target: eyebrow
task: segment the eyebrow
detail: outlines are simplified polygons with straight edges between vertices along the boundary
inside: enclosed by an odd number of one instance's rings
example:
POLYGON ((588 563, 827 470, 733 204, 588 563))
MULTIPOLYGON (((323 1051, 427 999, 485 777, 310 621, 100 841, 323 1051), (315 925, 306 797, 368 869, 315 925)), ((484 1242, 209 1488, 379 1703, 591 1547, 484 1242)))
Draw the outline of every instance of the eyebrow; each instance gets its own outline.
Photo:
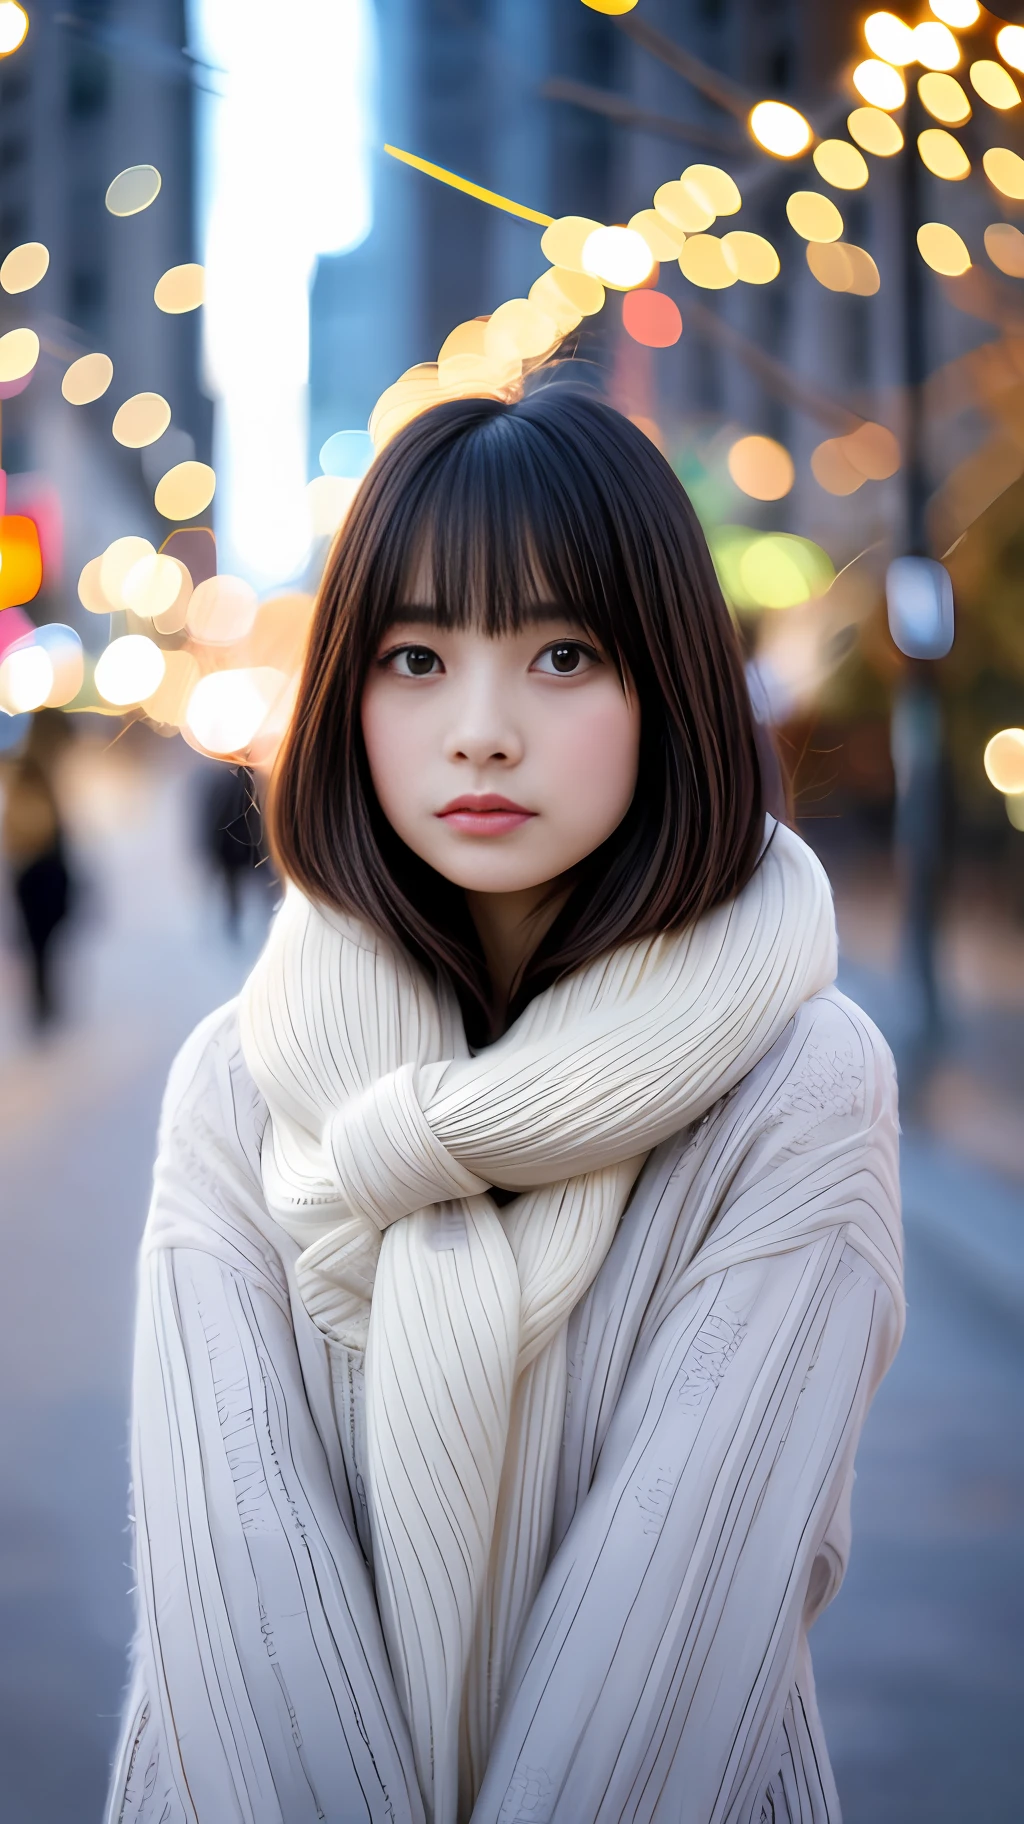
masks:
MULTIPOLYGON (((583 623, 578 615, 557 601, 533 603, 521 609, 522 619, 527 625, 552 620, 565 620, 582 627, 583 623)), ((387 629, 399 624, 408 624, 434 626, 438 625, 436 610, 431 604, 412 603, 399 606, 388 616, 387 629)))

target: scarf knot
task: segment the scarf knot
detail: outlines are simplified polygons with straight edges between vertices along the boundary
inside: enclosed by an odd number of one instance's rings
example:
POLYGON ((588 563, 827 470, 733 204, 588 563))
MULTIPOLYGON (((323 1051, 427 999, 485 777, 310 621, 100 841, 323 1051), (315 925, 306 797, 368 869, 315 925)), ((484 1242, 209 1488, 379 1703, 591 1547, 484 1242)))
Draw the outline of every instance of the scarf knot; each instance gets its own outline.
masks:
POLYGON ((341 1201, 351 1217, 364 1219, 381 1232, 397 1220, 429 1206, 487 1191, 487 1182, 462 1166, 435 1134, 422 1109, 416 1092, 414 1064, 408 1063, 382 1077, 330 1116, 327 1126, 328 1148, 341 1201))

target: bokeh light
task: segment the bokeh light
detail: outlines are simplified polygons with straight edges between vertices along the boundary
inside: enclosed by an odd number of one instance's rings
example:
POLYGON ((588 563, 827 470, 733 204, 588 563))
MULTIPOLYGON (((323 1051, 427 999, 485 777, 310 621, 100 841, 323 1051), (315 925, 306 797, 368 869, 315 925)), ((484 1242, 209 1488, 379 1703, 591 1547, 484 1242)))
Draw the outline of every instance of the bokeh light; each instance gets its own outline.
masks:
POLYGON ((1015 794, 1024 792, 1024 729, 1013 727, 1002 730, 989 740, 984 750, 983 762, 985 771, 992 785, 1003 794, 1015 794))
POLYGON ((595 11, 609 16, 621 16, 631 11, 638 4, 638 0, 583 0, 583 4, 595 11))
POLYGON ((15 646, 7 652, 0 664, 0 707, 10 714, 21 714, 36 710, 44 705, 54 684, 54 670, 49 654, 41 647, 34 643, 15 646))
POLYGON ((838 240, 843 232, 843 218, 837 207, 830 199, 815 191, 798 191, 791 194, 786 203, 787 218, 794 230, 806 240, 816 242, 830 242, 838 240))
POLYGON ((1015 199, 1024 198, 1024 159, 1009 149, 996 147, 987 149, 983 155, 983 165, 986 175, 995 188, 1005 195, 1015 199))
POLYGON ((113 376, 113 364, 109 357, 101 353, 91 353, 79 358, 68 367, 62 380, 62 395, 72 405, 82 405, 90 403, 102 396, 110 386, 113 376))
POLYGON ((792 488, 795 476, 794 464, 790 455, 783 445, 772 438, 760 435, 746 435, 732 444, 727 457, 728 472, 735 485, 752 498, 765 501, 782 499, 792 488))
POLYGON ((42 554, 39 533, 35 520, 26 515, 5 515, 0 522, 0 549, 3 553, 0 568, 0 609, 26 604, 38 594, 43 578, 42 554))
POLYGON ((681 250, 678 261, 680 270, 689 281, 702 289, 717 290, 728 288, 736 282, 738 274, 725 249, 722 240, 710 234, 700 233, 688 238, 681 250))
POLYGON ((733 178, 720 167, 700 163, 690 165, 683 171, 680 181, 697 199, 712 211, 714 216, 730 215, 738 212, 742 205, 741 193, 733 178))
POLYGON ((969 72, 970 80, 977 94, 989 105, 998 110, 1005 111, 1020 103, 1020 92, 1013 78, 1001 64, 989 59, 980 59, 971 64, 969 72))
POLYGON ((137 564, 156 555, 154 547, 146 538, 136 535, 126 535, 111 542, 99 561, 98 585, 102 596, 112 609, 122 610, 128 606, 123 595, 123 588, 129 574, 137 564))
POLYGON ((77 632, 66 624, 49 622, 39 626, 31 637, 34 645, 45 652, 51 664, 52 682, 43 706, 57 708, 65 706, 80 692, 84 676, 84 658, 82 642, 77 632))
POLYGON ((866 250, 854 244, 842 242, 824 243, 811 242, 806 249, 807 265, 818 282, 830 290, 861 296, 872 296, 880 289, 880 276, 874 260, 866 250))
POLYGON ((810 458, 810 468, 815 479, 824 490, 833 495, 843 497, 850 495, 862 486, 866 476, 850 461, 843 438, 828 438, 817 444, 810 458))
POLYGON ((681 178, 661 185, 654 195, 654 210, 676 228, 688 234, 701 233, 714 223, 716 212, 709 202, 683 183, 681 178))
POLYGON ((9 294, 17 294, 33 288, 42 280, 48 269, 50 256, 47 247, 41 242, 26 242, 11 250, 0 265, 0 284, 9 294))
POLYGON ((970 161, 960 143, 952 134, 941 128, 928 128, 919 133, 917 142, 919 154, 926 167, 936 176, 947 181, 961 181, 969 175, 971 168, 970 161))
POLYGON ((167 269, 158 281, 154 291, 154 301, 159 309, 168 314, 185 314, 198 308, 204 303, 205 291, 205 268, 199 263, 186 263, 167 269))
POLYGON ((888 11, 879 11, 868 16, 864 22, 863 30, 866 42, 876 57, 895 65, 906 65, 916 60, 913 30, 900 18, 888 11))
POLYGON ((631 216, 628 227, 643 236, 655 260, 660 261, 677 260, 686 232, 650 207, 631 216))
POLYGON ((984 245, 989 258, 996 267, 1005 274, 1012 277, 1024 277, 1024 234, 1016 227, 1007 223, 994 223, 985 228, 984 245))
POLYGON ((826 552, 808 539, 785 533, 761 533, 743 526, 723 525, 711 530, 709 541, 716 568, 726 597, 736 609, 785 609, 801 605, 825 593, 834 579, 834 568, 826 552))
MULTIPOLYGON (((584 244, 581 257, 584 271, 597 278, 607 287, 627 291, 641 285, 650 277, 655 261, 648 243, 641 234, 627 227, 612 226, 596 229, 584 244)), ((530 351, 539 354, 548 343, 530 351)))
POLYGON ((183 584, 183 567, 171 556, 151 552, 146 554, 134 563, 124 576, 119 590, 123 605, 139 618, 153 620, 168 613, 178 600, 183 584))
POLYGON ((940 20, 950 27, 961 29, 969 29, 977 23, 981 15, 981 9, 976 0, 929 0, 930 11, 940 20))
POLYGON ((1005 63, 1018 70, 1024 72, 1024 27, 1008 24, 998 31, 996 37, 997 48, 1005 63))
POLYGON ((39 338, 34 330, 22 327, 10 331, 0 337, 0 382, 18 381, 33 372, 39 357, 39 338))
POLYGON ((888 63, 875 59, 868 59, 857 65, 852 74, 853 85, 866 102, 881 110, 893 110, 902 106, 906 98, 906 85, 900 73, 888 63))
POLYGON ((869 173, 866 162, 861 152, 847 141, 838 139, 822 140, 813 150, 813 162, 820 176, 835 187, 851 191, 867 184, 869 173))
POLYGON ((324 475, 358 480, 364 475, 372 462, 374 453, 373 442, 368 432, 364 430, 340 430, 329 437, 322 446, 319 453, 320 466, 324 475))
POLYGON ((1008 819, 1012 827, 1020 831, 1024 831, 1024 791, 1018 793, 1005 795, 1004 802, 1008 819))
POLYGON ((168 519, 181 520, 193 518, 208 507, 215 493, 216 477, 213 469, 208 465, 195 461, 185 461, 174 466, 162 477, 155 490, 154 503, 159 513, 168 519))
POLYGON ((604 306, 605 292, 600 281, 587 274, 559 267, 551 267, 538 278, 530 288, 529 300, 551 317, 563 335, 568 333, 578 325, 583 316, 596 314, 604 306))
POLYGON ((972 112, 971 105, 965 91, 955 77, 937 72, 927 72, 918 79, 917 89, 922 104, 932 116, 948 125, 957 126, 965 124, 971 117, 972 112))
POLYGON ((77 587, 78 597, 83 607, 91 613, 110 615, 116 605, 109 602, 103 590, 101 578, 102 557, 96 557, 88 561, 80 573, 77 587))
POLYGON ((779 256, 770 241, 759 235, 745 230, 733 230, 722 236, 722 247, 727 262, 742 282, 757 285, 769 283, 777 276, 780 270, 779 256))
POLYGON ((29 28, 29 18, 24 8, 14 0, 0 0, 0 56, 11 55, 22 43, 29 28))
POLYGON ((185 719, 188 702, 201 674, 198 662, 194 655, 183 649, 164 651, 164 674, 155 690, 141 701, 147 715, 155 722, 179 729, 185 719))
POLYGON ((901 150, 904 142, 901 128, 888 114, 875 107, 863 107, 852 110, 847 119, 847 126, 851 136, 862 149, 877 157, 892 157, 901 150))
POLYGON ((312 537, 317 538, 333 536, 345 518, 359 487, 359 479, 323 473, 309 482, 306 490, 310 513, 312 537))
POLYGON ((945 276, 958 276, 968 270, 971 264, 970 254, 961 236, 948 225, 930 221, 922 225, 917 232, 917 246, 928 267, 945 276))
POLYGON ((116 707, 127 707, 140 703, 155 691, 164 675, 165 667, 164 654, 156 644, 145 635, 128 634, 112 641, 97 659, 95 670, 95 684, 98 694, 108 703, 116 707))
POLYGON ((670 347, 678 341, 683 327, 681 314, 674 300, 663 293, 650 289, 640 289, 629 292, 623 299, 623 325, 632 339, 644 346, 655 348, 670 347))
POLYGON ((159 171, 151 164, 140 164, 122 170, 108 186, 105 197, 106 209, 116 217, 127 217, 141 212, 153 203, 160 191, 162 180, 159 171))
MULTIPOLYGON (((511 358, 520 362, 542 356, 558 344, 560 337, 555 320, 535 304, 524 298, 515 298, 502 303, 491 315, 484 327, 484 352, 488 358, 501 364, 511 358)), ((645 256, 649 258, 649 252, 639 237, 630 237, 643 248, 645 256)))
POLYGON ((933 71, 949 71, 958 66, 960 59, 960 48, 956 38, 946 25, 936 20, 923 22, 915 27, 913 32, 914 56, 921 65, 933 71))
POLYGON ((749 129, 757 142, 767 151, 780 158, 795 158, 805 152, 812 142, 813 134, 808 122, 800 112, 787 104, 774 101, 762 101, 755 105, 748 118, 749 129))
POLYGON ((115 414, 112 425, 112 433, 116 441, 129 448, 142 448, 156 442, 166 431, 171 421, 171 409, 169 403, 158 393, 145 392, 134 395, 124 402, 115 414))
POLYGON ((172 556, 165 548, 159 555, 176 565, 178 573, 178 591, 170 604, 152 616, 154 630, 166 636, 177 634, 185 628, 188 607, 193 589, 193 578, 187 566, 180 557, 172 556))
POLYGON ((899 470, 901 457, 898 440, 888 428, 876 422, 868 420, 841 439, 844 454, 855 469, 868 480, 886 480, 899 470))
POLYGON ((198 585, 193 591, 188 606, 186 621, 189 634, 198 643, 210 645, 229 645, 243 639, 251 630, 256 618, 258 599, 255 589, 242 578, 222 573, 198 585))
POLYGON ((257 735, 285 681, 281 672, 267 668, 242 668, 218 671, 200 679, 191 693, 186 710, 186 724, 201 747, 212 754, 230 754, 246 750, 257 735))
POLYGON ((591 234, 604 225, 590 218, 571 215, 557 219, 546 228, 541 238, 541 252, 552 265, 583 272, 582 259, 582 248, 591 234))

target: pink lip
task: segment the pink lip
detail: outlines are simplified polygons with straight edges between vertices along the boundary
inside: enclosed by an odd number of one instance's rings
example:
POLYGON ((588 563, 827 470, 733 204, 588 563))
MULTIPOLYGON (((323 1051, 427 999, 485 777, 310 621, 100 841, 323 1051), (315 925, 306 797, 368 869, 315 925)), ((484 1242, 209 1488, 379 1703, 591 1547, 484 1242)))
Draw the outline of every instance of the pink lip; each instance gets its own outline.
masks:
POLYGON ((497 794, 465 795, 454 799, 437 814, 452 826, 467 834, 495 836, 506 833, 520 826, 536 814, 497 794))

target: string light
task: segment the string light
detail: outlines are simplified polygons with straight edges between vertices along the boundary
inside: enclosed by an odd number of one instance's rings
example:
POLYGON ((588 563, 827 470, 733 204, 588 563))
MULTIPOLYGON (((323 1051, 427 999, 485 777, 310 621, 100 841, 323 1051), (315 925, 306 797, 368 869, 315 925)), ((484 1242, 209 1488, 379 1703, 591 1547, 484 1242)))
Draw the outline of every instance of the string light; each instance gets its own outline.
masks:
POLYGON ((997 791, 1006 794, 1016 794, 1024 791, 1024 729, 1014 727, 1001 730, 989 740, 984 750, 983 762, 985 771, 991 783, 997 791))
POLYGON ((981 15, 981 10, 976 0, 929 0, 930 10, 936 17, 948 26, 960 29, 969 29, 977 23, 981 15))
POLYGON ((165 666, 164 655, 158 646, 145 635, 127 634, 112 641, 98 658, 95 670, 95 684, 98 694, 113 706, 126 707, 140 703, 156 690, 164 674, 165 666))
POLYGON ((972 109, 966 93, 955 77, 938 72, 927 72, 919 78, 917 86, 920 98, 927 111, 947 125, 958 126, 965 124, 971 117, 972 109))
POLYGON ((830 199, 814 191, 796 191, 787 199, 786 208, 787 218, 796 232, 808 241, 829 242, 838 240, 843 232, 843 218, 836 206, 830 199))
POLYGON ((1020 71, 1024 71, 1024 27, 1016 25, 1006 25, 996 34, 996 46, 1005 63, 1020 71))
POLYGON ((716 217, 716 213, 709 200, 679 179, 663 184, 656 192, 653 200, 656 213, 664 218, 676 228, 688 234, 701 233, 712 225, 716 217))
MULTIPOLYGON (((983 167, 989 180, 1001 193, 1014 199, 1024 199, 1024 160, 1009 149, 996 147, 987 149, 983 155, 983 167)), ((4 346, 0 340, 0 349, 4 346)))
POLYGON ((145 392, 134 395, 124 402, 115 415, 112 426, 112 433, 116 441, 129 448, 143 448, 157 441, 167 429, 171 421, 171 407, 160 394, 145 392))
POLYGON ((749 435, 736 440, 730 448, 727 459, 728 472, 735 485, 752 498, 764 501, 779 500, 791 491, 795 477, 794 464, 789 453, 781 443, 767 436, 749 435))
POLYGON ((722 237, 723 253, 727 263, 735 272, 741 282, 758 285, 770 283, 780 272, 779 256, 771 242, 758 234, 741 230, 732 230, 722 237))
POLYGON ((813 162, 820 176, 834 187, 849 190, 861 189, 868 181, 869 171, 862 153, 847 141, 838 139, 822 140, 813 150, 813 162))
POLYGON ((866 151, 877 157, 892 157, 901 150, 904 142, 900 127, 888 114, 875 107, 864 107, 853 110, 848 117, 847 126, 852 138, 866 151))
POLYGON ((689 281, 702 289, 720 290, 733 286, 739 276, 734 263, 729 258, 721 239, 711 234, 699 233, 687 239, 680 253, 678 262, 680 270, 689 281))
POLYGON ((767 151, 780 158, 795 158, 804 153, 811 144, 814 136, 810 125, 801 113, 787 104, 773 101, 764 101, 755 105, 748 118, 749 129, 757 142, 767 151))
POLYGON ((583 272, 582 259, 583 246, 591 234, 604 225, 592 219, 571 215, 557 219, 546 228, 541 238, 541 252, 552 265, 583 272))
POLYGON ((960 47, 955 37, 945 24, 936 21, 926 21, 915 27, 913 32, 914 56, 925 68, 935 71, 949 71, 958 66, 960 59, 960 47))
POLYGON ((20 293, 33 288, 42 280, 48 269, 50 256, 47 247, 41 242, 26 242, 9 251, 0 268, 0 285, 10 294, 20 293))
POLYGON ((0 0, 0 56, 7 56, 17 50, 24 40, 29 28, 29 19, 25 10, 14 0, 0 0))
POLYGON ((932 222, 923 224, 917 231, 917 244, 922 257, 933 270, 945 276, 958 276, 970 269, 971 259, 966 245, 958 233, 946 224, 932 222))
POLYGON ((154 503, 158 512, 168 519, 177 520, 190 519, 206 510, 213 498, 216 486, 216 475, 209 465, 194 461, 186 461, 172 467, 161 479, 155 490, 154 503))
POLYGON ((677 259, 685 237, 685 231, 678 227, 664 215, 652 208, 639 211, 630 218, 629 228, 642 235, 651 251, 653 258, 659 262, 677 259))
POLYGON ((984 243, 989 258, 998 269, 1009 276, 1024 278, 1024 234, 1013 225, 1006 223, 994 223, 985 228, 984 243))
POLYGON ((205 269, 201 264, 187 263, 167 269, 158 281, 154 291, 154 301, 159 309, 168 314, 183 314, 199 308, 205 300, 205 269))
POLYGON ((872 296, 880 289, 880 276, 874 260, 866 250, 856 245, 839 241, 830 243, 811 242, 806 249, 806 262, 814 277, 825 287, 831 290, 861 296, 872 296))
POLYGON ((902 107, 906 99, 906 85, 898 70, 887 63, 876 59, 868 59, 857 65, 852 74, 853 85, 869 105, 889 111, 902 107))
POLYGON ((40 343, 37 333, 29 328, 17 328, 0 337, 0 382, 13 382, 24 378, 33 372, 38 360, 40 343))
POLYGON ((949 181, 961 181, 970 174, 971 167, 970 162, 963 148, 953 135, 940 128, 928 128, 919 134, 917 144, 920 157, 928 169, 939 178, 949 181))
MULTIPOLYGON (((605 286, 626 291, 642 284, 649 278, 655 263, 650 247, 642 235, 626 227, 605 227, 593 231, 584 244, 581 257, 584 271, 602 282, 605 286)), ((549 335, 547 342, 532 351, 539 354, 555 339, 549 335)))
POLYGON ((114 178, 106 191, 105 204, 108 211, 118 217, 126 217, 142 212, 154 202, 161 189, 162 181, 160 172, 153 165, 141 164, 124 169, 114 178))
POLYGON ((680 181, 686 188, 712 211, 713 217, 737 213, 742 205, 742 197, 738 187, 730 175, 716 165, 694 164, 684 169, 680 181))
POLYGON ((106 354, 94 353, 80 357, 67 368, 62 383, 62 394, 69 403, 79 405, 91 403, 103 395, 110 386, 113 376, 113 363, 106 354))
POLYGON ((901 19, 889 12, 883 11, 868 15, 863 28, 866 42, 876 57, 894 65, 906 65, 916 60, 917 55, 914 42, 914 31, 901 19))

